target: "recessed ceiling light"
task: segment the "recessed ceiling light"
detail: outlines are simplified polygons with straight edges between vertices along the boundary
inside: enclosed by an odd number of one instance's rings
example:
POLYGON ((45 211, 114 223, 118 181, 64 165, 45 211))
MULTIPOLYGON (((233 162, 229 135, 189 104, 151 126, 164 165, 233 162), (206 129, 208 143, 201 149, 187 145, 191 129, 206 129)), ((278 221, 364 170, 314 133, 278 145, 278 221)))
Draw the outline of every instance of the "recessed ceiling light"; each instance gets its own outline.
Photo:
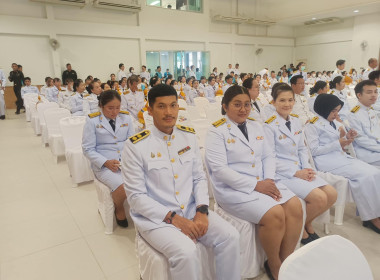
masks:
POLYGON ((318 18, 313 17, 312 20, 316 20, 318 18))
POLYGON ((359 10, 355 10, 352 12, 357 13, 359 12, 359 10))

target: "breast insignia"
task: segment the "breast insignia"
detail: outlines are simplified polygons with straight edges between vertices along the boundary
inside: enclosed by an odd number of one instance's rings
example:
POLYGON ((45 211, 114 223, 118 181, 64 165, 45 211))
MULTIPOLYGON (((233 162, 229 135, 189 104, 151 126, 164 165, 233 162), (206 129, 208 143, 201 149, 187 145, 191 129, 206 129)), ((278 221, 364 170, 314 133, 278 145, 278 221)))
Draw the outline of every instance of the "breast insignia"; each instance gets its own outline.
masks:
POLYGON ((310 123, 315 124, 315 123, 319 118, 320 117, 315 117, 311 119, 310 122, 310 123))
POLYGON ((289 115, 297 118, 299 118, 299 115, 295 114, 291 114, 289 115))
POLYGON ((102 114, 100 113, 102 112, 97 112, 93 113, 87 115, 91 118, 92 118, 96 117, 102 114))
POLYGON ((141 132, 130 137, 129 140, 134 144, 147 137, 150 135, 150 131, 149 130, 145 130, 141 132))
POLYGON ((193 128, 185 126, 177 125, 176 126, 177 128, 183 131, 188 132, 195 134, 195 130, 193 128))
POLYGON ((120 111, 119 113, 128 115, 131 114, 127 111, 120 111))
POLYGON ((360 108, 360 106, 358 105, 354 107, 351 111, 352 113, 356 113, 360 108))
POLYGON ((271 117, 266 121, 265 122, 266 124, 270 124, 272 122, 276 119, 276 116, 274 115, 271 117))
POLYGON ((226 119, 224 118, 221 119, 217 121, 212 124, 214 127, 218 127, 223 124, 226 123, 226 119))
POLYGON ((253 118, 249 117, 246 119, 253 121, 257 121, 253 118))

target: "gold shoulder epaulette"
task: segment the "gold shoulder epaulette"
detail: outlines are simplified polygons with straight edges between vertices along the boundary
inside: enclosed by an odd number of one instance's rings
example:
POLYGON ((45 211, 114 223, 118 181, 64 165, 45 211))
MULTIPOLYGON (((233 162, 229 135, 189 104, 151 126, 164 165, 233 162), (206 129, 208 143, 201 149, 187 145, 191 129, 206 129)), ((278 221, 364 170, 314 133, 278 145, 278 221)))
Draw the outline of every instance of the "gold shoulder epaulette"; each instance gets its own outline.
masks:
POLYGON ((82 97, 86 97, 90 96, 90 94, 86 94, 82 97))
POLYGON ((129 115, 130 113, 127 111, 121 111, 118 113, 125 114, 129 115))
POLYGON ((253 118, 249 117, 246 119, 253 121, 257 121, 253 118))
POLYGON ((274 100, 272 100, 268 103, 270 104, 273 104, 274 100))
POLYGON ((91 118, 92 118, 96 117, 102 114, 100 113, 102 112, 97 112, 93 113, 87 115, 91 118))
POLYGON ((272 121, 276 119, 276 116, 274 115, 271 117, 266 121, 265 122, 266 124, 270 124, 272 122, 274 122, 272 121))
POLYGON ((312 118, 310 121, 310 123, 314 124, 319 118, 320 117, 315 116, 317 117, 312 118))
POLYGON ((182 107, 179 107, 179 110, 184 110, 185 112, 186 108, 182 107))
POLYGON ((141 132, 130 137, 129 140, 134 144, 147 137, 150 135, 150 131, 149 130, 145 130, 141 132))
POLYGON ((226 122, 226 120, 227 119, 223 118, 217 121, 212 124, 214 127, 218 127, 226 122))
POLYGON ((189 132, 195 134, 195 130, 193 128, 185 126, 177 125, 176 126, 177 128, 183 131, 189 132))
POLYGON ((299 118, 299 115, 295 114, 291 114, 289 115, 297 118, 299 118))
POLYGON ((76 94, 76 93, 75 92, 70 95, 73 96, 76 94))
POLYGON ((123 93, 125 95, 130 93, 130 91, 128 90, 123 93))
POLYGON ((351 111, 353 113, 355 113, 360 109, 360 105, 358 105, 354 107, 351 111))

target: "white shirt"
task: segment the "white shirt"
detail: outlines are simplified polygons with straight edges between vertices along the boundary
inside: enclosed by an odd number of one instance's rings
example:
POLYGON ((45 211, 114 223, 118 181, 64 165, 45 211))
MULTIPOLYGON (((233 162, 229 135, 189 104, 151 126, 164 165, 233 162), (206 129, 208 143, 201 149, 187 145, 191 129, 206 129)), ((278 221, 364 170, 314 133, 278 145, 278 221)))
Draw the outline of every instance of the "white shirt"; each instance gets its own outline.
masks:
POLYGON ((140 77, 143 78, 143 77, 145 78, 147 83, 149 84, 150 80, 151 76, 150 78, 150 73, 146 71, 140 73, 140 77))
POLYGON ((362 76, 362 80, 367 80, 369 79, 368 75, 372 72, 376 70, 374 69, 373 69, 370 67, 368 67, 364 72, 362 76))
POLYGON ((118 81, 122 80, 123 77, 127 77, 127 76, 124 71, 120 70, 119 70, 117 74, 117 80, 118 78, 117 82, 118 81))

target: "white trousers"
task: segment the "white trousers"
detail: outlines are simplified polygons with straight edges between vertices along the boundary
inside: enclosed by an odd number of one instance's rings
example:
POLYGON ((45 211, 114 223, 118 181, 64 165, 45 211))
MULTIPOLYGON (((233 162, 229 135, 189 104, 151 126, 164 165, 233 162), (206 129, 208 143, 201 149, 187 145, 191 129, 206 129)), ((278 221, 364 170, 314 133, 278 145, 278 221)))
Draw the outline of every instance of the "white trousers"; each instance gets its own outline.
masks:
MULTIPOLYGON (((201 280, 200 269, 202 260, 199 259, 195 243, 187 236, 177 229, 172 227, 165 227, 143 232, 140 232, 141 236, 153 247, 164 255, 168 260, 172 280, 182 279, 191 280, 201 280)), ((240 257, 239 234, 235 228, 222 218, 213 212, 209 210, 209 224, 207 233, 198 240, 206 247, 212 247, 214 252, 215 258, 216 280, 240 280, 240 257)))
POLYGON ((5 103, 3 91, 0 88, 0 116, 6 115, 5 114, 5 103))

